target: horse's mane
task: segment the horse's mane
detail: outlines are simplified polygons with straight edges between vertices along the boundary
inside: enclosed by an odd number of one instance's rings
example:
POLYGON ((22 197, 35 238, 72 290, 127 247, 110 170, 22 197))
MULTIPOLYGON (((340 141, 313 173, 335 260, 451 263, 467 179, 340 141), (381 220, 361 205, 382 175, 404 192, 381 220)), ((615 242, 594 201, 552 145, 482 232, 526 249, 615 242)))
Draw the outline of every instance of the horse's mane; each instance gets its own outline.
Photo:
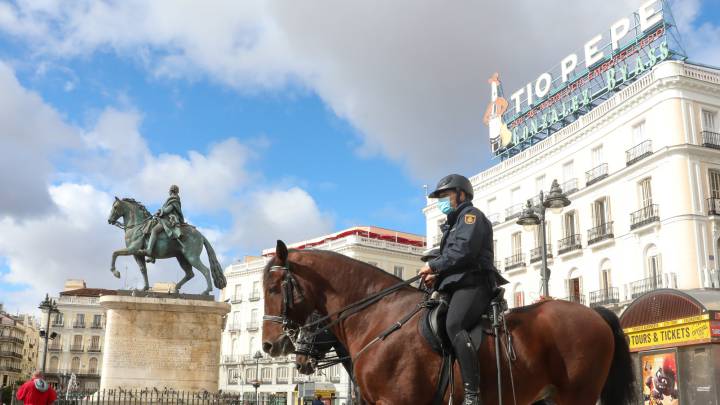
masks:
MULTIPOLYGON (((404 281, 403 279, 385 271, 378 267, 348 256, 342 254, 337 252, 327 250, 315 249, 306 249, 302 250, 296 249, 289 249, 288 253, 294 252, 304 254, 316 254, 322 256, 326 256, 329 258, 333 257, 347 261, 353 265, 363 267, 373 271, 374 274, 381 277, 389 278, 396 282, 400 282, 404 281)), ((264 277, 267 277, 273 260, 269 260, 266 265, 264 271, 264 277)))
POLYGON ((140 211, 142 211, 150 217, 150 213, 144 205, 140 202, 132 198, 122 198, 122 201, 124 201, 132 204, 136 206, 142 210, 140 211))

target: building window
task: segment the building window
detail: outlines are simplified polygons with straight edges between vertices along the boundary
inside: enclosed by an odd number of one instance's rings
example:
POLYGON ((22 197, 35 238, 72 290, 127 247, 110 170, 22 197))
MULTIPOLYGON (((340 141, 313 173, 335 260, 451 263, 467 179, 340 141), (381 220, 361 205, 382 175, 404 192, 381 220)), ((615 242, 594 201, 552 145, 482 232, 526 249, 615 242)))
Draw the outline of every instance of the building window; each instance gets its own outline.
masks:
POLYGON ((512 255, 521 255, 522 253, 522 243, 521 232, 516 232, 511 235, 511 245, 512 255))
POLYGON ((92 336, 91 339, 91 349, 99 349, 100 347, 100 336, 92 336))
POLYGON ((535 178, 535 184, 536 194, 538 194, 544 189, 546 176, 544 174, 535 178))
POLYGON ((661 275, 661 265, 659 253, 655 245, 650 245, 646 251, 646 258, 645 262, 646 266, 646 274, 647 278, 658 279, 661 275))
POLYGON ((632 127, 632 140, 633 146, 639 145, 646 140, 645 138, 646 134, 645 127, 645 122, 643 121, 632 127))
POLYGON ((256 379, 256 369, 254 368, 247 368, 245 371, 245 376, 246 382, 254 382, 256 379))
POLYGON ((522 289, 522 285, 518 284, 515 289, 514 293, 513 298, 514 307, 519 307, 524 306, 524 293, 522 289))
POLYGON ((71 372, 75 373, 79 373, 80 369, 80 358, 78 357, 73 357, 71 361, 71 372))
POLYGON ((57 356, 54 356, 50 358, 49 369, 50 372, 57 372, 58 370, 59 360, 57 356))
POLYGON ((568 300, 572 302, 585 303, 582 300, 582 279, 576 267, 570 271, 567 281, 567 288, 568 300))
POLYGON ((593 148, 592 147, 591 153, 592 163, 593 167, 596 167, 604 163, 603 145, 599 145, 593 148))
POLYGON ((251 310, 251 316, 250 323, 253 324, 257 324, 259 311, 257 308, 255 308, 251 310))
POLYGON ((73 350, 82 350, 83 336, 81 335, 74 335, 73 338, 73 350))
POLYGON ((609 206, 609 197, 603 197, 593 202, 591 206, 592 218, 593 223, 593 227, 599 227, 605 224, 609 223, 610 219, 609 206))
POLYGON ((403 274, 404 268, 403 266, 396 266, 398 265, 394 266, 393 273, 396 277, 403 278, 403 274))
POLYGON ((57 325, 63 325, 64 322, 63 313, 57 313, 55 316, 54 324, 57 325))
POLYGON ((231 330, 237 330, 240 328, 241 316, 241 312, 239 311, 234 311, 233 314, 232 320, 233 324, 231 326, 231 330))
POLYGON ((709 185, 710 197, 716 199, 720 199, 720 171, 711 169, 709 172, 709 185))
POLYGON ((702 124, 703 130, 708 131, 713 131, 717 130, 716 123, 716 117, 717 113, 713 111, 702 110, 702 124))
POLYGON ((574 175, 574 161, 570 161, 563 164, 563 181, 564 183, 569 181, 575 178, 574 175))
POLYGON ((241 299, 242 293, 241 295, 242 290, 242 286, 241 284, 237 284, 234 288, 234 292, 233 301, 237 301, 235 302, 241 301, 241 299))
MULTIPOLYGON (((541 226, 538 225, 533 228, 534 239, 535 243, 535 247, 540 248, 541 246, 541 226)), ((546 220, 546 242, 545 240, 546 245, 550 244, 551 239, 552 241, 551 226, 550 221, 546 220)), ((549 251, 550 256, 553 253, 549 251)))
POLYGON ((610 289, 612 285, 611 280, 611 275, 610 260, 604 260, 601 266, 600 277, 600 282, 601 290, 606 291, 610 289))
POLYGON ((281 383, 288 382, 289 373, 288 372, 288 368, 286 367, 279 367, 277 370, 277 377, 278 383, 281 383))
POLYGON ((237 342, 238 342, 237 338, 235 338, 231 340, 230 355, 233 356, 236 354, 238 354, 237 347, 237 342))
POLYGON ((252 354, 255 352, 253 352, 255 345, 255 336, 249 338, 248 354, 252 354))
POLYGON ((272 368, 268 367, 263 367, 261 371, 261 378, 262 382, 266 383, 270 383, 272 380, 272 368))
POLYGON ((254 281, 253 283, 251 296, 250 299, 253 300, 258 300, 260 297, 260 282, 258 281, 254 281))
POLYGON ((98 359, 94 357, 93 357, 89 359, 88 368, 88 373, 93 374, 97 374, 98 372, 98 359))
POLYGON ((486 209, 487 207, 487 213, 491 215, 497 213, 497 199, 495 198, 491 198, 487 200, 487 204, 486 209))
POLYGON ((645 178, 638 183, 638 190, 639 194, 640 208, 648 207, 653 204, 652 199, 651 178, 645 178))
POLYGON ((563 234, 565 238, 572 236, 576 234, 577 224, 577 215, 575 210, 567 212, 563 215, 563 234))
POLYGON ((511 190, 511 201, 513 205, 517 204, 522 203, 522 198, 520 192, 520 187, 516 187, 511 190))
POLYGON ((73 326, 77 327, 84 328, 85 323, 84 320, 84 314, 76 314, 76 318, 75 325, 73 326))

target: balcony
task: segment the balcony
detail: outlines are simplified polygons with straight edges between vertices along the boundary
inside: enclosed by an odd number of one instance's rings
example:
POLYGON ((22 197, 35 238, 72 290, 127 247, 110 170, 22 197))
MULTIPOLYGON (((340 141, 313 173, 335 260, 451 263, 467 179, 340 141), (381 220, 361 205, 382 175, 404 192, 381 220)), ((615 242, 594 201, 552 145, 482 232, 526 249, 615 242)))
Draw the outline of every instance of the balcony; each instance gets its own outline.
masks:
POLYGON ((236 295, 231 298, 231 303, 234 304, 242 303, 243 300, 241 295, 236 295))
POLYGON ((18 352, 14 350, 2 350, 4 351, 0 351, 0 358, 4 357, 9 358, 13 358, 22 359, 23 356, 22 353, 18 352))
POLYGON ((90 353, 100 353, 101 351, 101 347, 92 345, 86 350, 90 353))
POLYGON ((492 225, 496 225, 502 222, 501 219, 500 213, 492 213, 487 216, 488 220, 490 221, 492 225))
POLYGON ((261 383, 266 384, 271 384, 272 382, 272 377, 262 377, 261 379, 261 383))
POLYGON ((58 352, 62 351, 62 346, 61 344, 51 343, 48 347, 48 351, 54 352, 58 352))
POLYGON ((70 351, 73 352, 83 352, 83 345, 81 344, 74 344, 70 346, 70 351))
POLYGON ((520 216, 524 208, 525 204, 523 203, 519 203, 511 206, 506 209, 505 217, 505 221, 508 221, 514 218, 516 218, 520 216))
POLYGON ((559 240, 558 243, 558 254, 561 255, 573 251, 582 249, 581 238, 580 234, 574 234, 559 240))
POLYGON ((237 355, 223 355, 222 358, 222 363, 225 364, 239 364, 241 359, 241 357, 237 355))
POLYGON ((570 295, 570 296, 562 298, 562 300, 577 303, 584 305, 586 305, 586 300, 584 295, 570 295))
POLYGON ((619 302, 619 291, 617 287, 608 287, 610 288, 603 289, 596 291, 590 292, 589 297, 590 307, 601 306, 606 306, 620 303, 619 302))
POLYGON ((286 384, 289 382, 289 378, 286 376, 278 376, 277 379, 277 383, 280 384, 286 384))
POLYGON ((258 291, 253 291, 249 297, 249 301, 256 301, 260 300, 260 292, 258 291))
POLYGON ((259 328, 259 324, 256 320, 255 322, 249 322, 247 325, 247 331, 257 331, 259 328))
POLYGON ((495 268, 499 271, 502 269, 502 261, 498 260, 495 260, 494 263, 495 268))
POLYGON ((505 259, 505 272, 509 271, 526 266, 524 254, 516 254, 511 256, 510 256, 505 259))
POLYGON ((579 190, 578 181, 577 177, 576 178, 565 181, 561 186, 562 191, 567 195, 568 195, 575 192, 579 190))
POLYGON ((228 381, 227 385, 238 385, 239 379, 236 377, 230 377, 229 379, 228 377, 228 381))
POLYGON ((586 172, 586 186, 589 186, 607 177, 608 175, 608 166, 606 162, 586 172))
POLYGON ((90 326, 91 329, 103 329, 104 325, 100 322, 101 323, 92 322, 90 326))
POLYGON ((657 204, 652 204, 630 214, 631 216, 631 222, 630 229, 633 230, 641 227, 651 223, 659 221, 659 212, 657 204))
MULTIPOLYGON (((532 249, 530 253, 530 263, 534 263, 542 260, 542 248, 540 247, 535 247, 537 248, 532 249)), ((546 246, 547 250, 547 258, 550 259, 553 257, 551 244, 547 244, 546 246)))
POLYGON ((51 322, 51 327, 55 327, 60 328, 64 327, 64 321, 62 320, 56 320, 51 322))
POLYGON ((227 325, 227 330, 231 332, 236 332, 241 330, 242 328, 240 322, 234 322, 236 323, 231 323, 227 325))
POLYGON ((648 292, 663 288, 674 288, 677 284, 676 273, 669 273, 665 274, 658 274, 654 277, 647 278, 629 283, 630 298, 634 299, 648 292))
POLYGON ((21 337, 9 336, 0 336, 0 342, 6 342, 11 343, 24 344, 24 339, 20 338, 21 337))
POLYGON ((652 145, 651 140, 647 140, 643 142, 626 151, 626 166, 629 166, 635 163, 652 154, 652 145))
POLYGON ((599 225, 595 227, 588 230, 588 240, 587 242, 588 246, 605 240, 614 238, 613 229, 613 220, 599 225))
POLYGON ((716 198, 710 197, 712 198, 706 198, 708 215, 720 215, 720 198, 716 198))
POLYGON ((83 322, 79 322, 77 321, 73 323, 73 328, 85 328, 85 323, 83 322))
POLYGON ((720 133, 715 132, 711 131, 702 131, 702 146, 716 149, 720 149, 720 133))
POLYGON ((5 371, 13 373, 21 373, 22 371, 23 370, 19 367, 14 365, 0 365, 0 371, 5 371))

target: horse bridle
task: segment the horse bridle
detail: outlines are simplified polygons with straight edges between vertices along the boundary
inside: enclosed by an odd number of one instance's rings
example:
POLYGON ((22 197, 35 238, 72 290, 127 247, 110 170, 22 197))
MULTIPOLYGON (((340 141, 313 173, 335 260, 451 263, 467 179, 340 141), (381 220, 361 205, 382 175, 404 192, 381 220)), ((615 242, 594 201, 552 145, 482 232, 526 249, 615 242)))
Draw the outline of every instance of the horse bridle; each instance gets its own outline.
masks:
POLYGON ((272 315, 264 315, 263 320, 271 322, 282 324, 283 335, 287 336, 294 344, 301 325, 290 319, 288 315, 290 311, 294 306, 295 291, 297 291, 301 299, 304 299, 302 289, 292 273, 288 262, 285 266, 274 265, 270 267, 270 272, 285 271, 281 285, 282 291, 282 308, 280 316, 272 315))

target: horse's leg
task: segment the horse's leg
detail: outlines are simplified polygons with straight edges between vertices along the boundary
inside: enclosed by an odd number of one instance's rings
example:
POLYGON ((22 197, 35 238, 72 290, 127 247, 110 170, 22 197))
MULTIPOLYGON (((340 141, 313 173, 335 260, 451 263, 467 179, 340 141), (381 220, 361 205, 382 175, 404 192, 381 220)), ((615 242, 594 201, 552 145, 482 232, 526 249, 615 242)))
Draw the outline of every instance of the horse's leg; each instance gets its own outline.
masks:
POLYGON ((212 291, 213 287, 211 278, 210 269, 205 266, 200 259, 198 255, 185 255, 185 257, 191 265, 202 273, 205 277, 207 284, 206 290, 202 292, 202 294, 209 295, 212 291))
POLYGON ((179 292, 181 287, 188 281, 194 277, 194 273, 192 269, 192 266, 184 256, 179 255, 176 257, 179 263, 179 264, 185 273, 185 276, 176 284, 175 291, 179 292))
POLYGON ((133 249, 127 248, 123 248, 125 249, 120 249, 113 252, 112 257, 111 264, 111 268, 110 270, 112 273, 116 278, 120 278, 120 273, 116 270, 115 266, 116 260, 118 256, 126 256, 133 255, 134 253, 133 249))
POLYGON ((145 259, 145 256, 136 254, 134 257, 140 269, 142 275, 144 279, 144 286, 143 291, 147 291, 150 289, 149 284, 145 259))

